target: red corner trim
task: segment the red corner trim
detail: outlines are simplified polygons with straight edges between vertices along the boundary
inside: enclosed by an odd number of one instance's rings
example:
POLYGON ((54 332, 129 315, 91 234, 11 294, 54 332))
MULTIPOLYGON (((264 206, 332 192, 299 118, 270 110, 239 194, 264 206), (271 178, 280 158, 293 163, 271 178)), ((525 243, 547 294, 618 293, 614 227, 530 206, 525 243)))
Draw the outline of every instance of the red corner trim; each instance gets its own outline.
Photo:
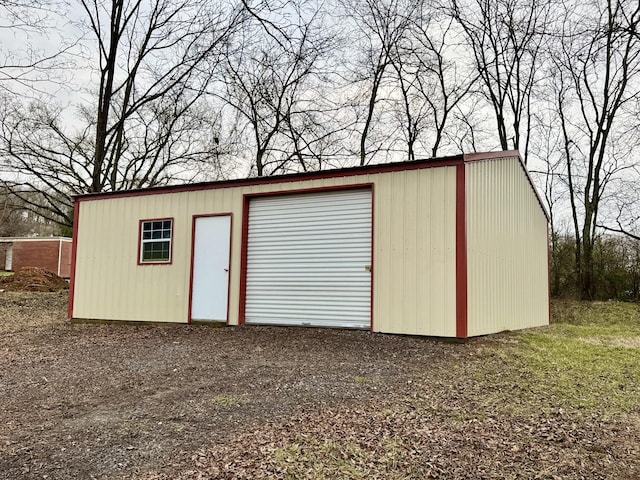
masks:
POLYGON ((547 223, 547 233, 546 237, 547 243, 547 256, 548 278, 548 324, 552 323, 551 322, 551 249, 549 231, 549 223, 547 223))
POLYGON ((375 196, 375 184, 371 183, 370 185, 371 191, 371 248, 370 289, 370 331, 374 332, 374 289, 375 267, 375 196))
POLYGON ((76 261, 77 255, 78 233, 80 201, 75 198, 74 203, 73 232, 72 233, 72 251, 70 271, 70 282, 68 306, 68 317, 69 319, 73 318, 73 311, 75 288, 76 261))
POLYGON ((468 334, 467 261, 466 236, 466 185, 465 164, 461 162, 456 168, 456 337, 461 338, 466 338, 468 334))

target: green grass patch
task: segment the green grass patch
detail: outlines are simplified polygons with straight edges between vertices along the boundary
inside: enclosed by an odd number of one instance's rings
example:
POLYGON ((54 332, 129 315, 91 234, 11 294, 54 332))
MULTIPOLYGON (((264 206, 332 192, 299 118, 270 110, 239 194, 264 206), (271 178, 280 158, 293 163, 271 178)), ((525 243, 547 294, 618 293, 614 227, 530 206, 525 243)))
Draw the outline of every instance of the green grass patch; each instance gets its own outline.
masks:
POLYGON ((635 304, 619 302, 559 302, 553 306, 552 325, 530 331, 510 334, 506 342, 481 349, 478 364, 466 371, 478 385, 483 385, 485 401, 494 403, 496 408, 511 414, 523 415, 562 408, 590 413, 597 412, 606 416, 640 412, 640 307, 635 304))
POLYGON ((640 402, 640 371, 638 367, 640 360, 639 350, 634 348, 605 346, 588 343, 578 338, 565 338, 549 335, 528 335, 523 338, 524 348, 519 352, 531 377, 529 381, 533 391, 546 397, 550 396, 559 402, 578 409, 605 411, 610 414, 627 413, 637 409, 640 402))
POLYGON ((5 277, 12 276, 14 273, 15 272, 7 271, 0 271, 0 277, 5 277))
POLYGON ((557 400, 579 409, 596 410, 610 414, 627 413, 640 410, 640 308, 637 304, 620 302, 555 302, 553 309, 552 324, 547 328, 520 334, 521 344, 517 351, 531 375, 531 382, 537 392, 554 396, 557 400))

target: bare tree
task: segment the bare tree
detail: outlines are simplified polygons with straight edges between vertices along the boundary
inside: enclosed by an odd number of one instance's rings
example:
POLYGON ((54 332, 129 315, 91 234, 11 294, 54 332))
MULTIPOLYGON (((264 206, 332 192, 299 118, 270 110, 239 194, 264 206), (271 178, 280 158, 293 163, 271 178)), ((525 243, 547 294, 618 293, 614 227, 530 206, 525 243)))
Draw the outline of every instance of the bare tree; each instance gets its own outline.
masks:
POLYGON ((319 126, 319 120, 315 120, 312 111, 319 115, 322 99, 312 87, 331 44, 329 39, 322 35, 321 20, 317 11, 306 12, 306 1, 288 5, 284 11, 267 11, 252 9, 254 21, 247 23, 246 27, 231 45, 225 60, 220 81, 225 87, 223 92, 211 91, 237 111, 246 121, 246 133, 255 151, 251 163, 251 173, 261 176, 287 172, 295 159, 303 170, 308 168, 303 153, 315 140, 306 137, 311 126, 319 126))
POLYGON ((343 0, 341 4, 345 17, 350 19, 350 23, 355 27, 349 40, 351 49, 355 46, 359 57, 354 63, 353 81, 363 101, 363 116, 359 132, 359 165, 366 165, 371 159, 371 152, 375 150, 370 144, 370 137, 374 125, 376 110, 381 100, 389 94, 384 84, 389 75, 389 69, 393 69, 393 59, 398 47, 407 34, 414 15, 421 14, 422 2, 418 0, 343 0))
POLYGON ((627 122, 633 122, 628 106, 634 104, 640 96, 640 3, 623 0, 595 0, 586 4, 581 1, 579 6, 567 2, 567 17, 562 26, 562 40, 555 58, 555 96, 559 121, 563 140, 562 144, 575 241, 575 261, 580 280, 581 296, 587 300, 595 297, 593 250, 603 203, 611 193, 610 189, 615 181, 627 172, 632 172, 634 165, 632 149, 623 147, 629 143, 627 122))
POLYGON ((244 14, 241 8, 197 0, 124 1, 79 0, 84 14, 82 26, 87 37, 94 41, 87 47, 97 63, 85 66, 96 73, 97 87, 88 89, 84 96, 92 99, 93 105, 79 103, 80 128, 65 127, 64 112, 58 108, 36 103, 28 109, 14 103, 5 104, 2 128, 3 157, 15 173, 6 182, 19 196, 41 191, 45 201, 32 205, 34 210, 48 212, 50 217, 68 225, 72 222, 69 196, 73 194, 119 190, 164 184, 175 178, 188 179, 201 163, 216 157, 217 119, 204 107, 204 93, 230 34, 241 23, 244 14))
POLYGON ((107 186, 113 190, 117 189, 121 170, 120 162, 127 143, 128 120, 139 116, 146 107, 155 103, 181 102, 183 107, 167 113, 169 120, 177 119, 199 99, 209 78, 201 79, 199 67, 206 61, 218 55, 231 30, 237 26, 240 13, 236 11, 212 12, 205 3, 162 0, 147 5, 141 0, 130 2, 122 0, 111 0, 106 11, 103 2, 81 0, 86 16, 88 25, 98 44, 100 72, 95 125, 95 148, 91 176, 91 191, 100 192, 107 186))
POLYGON ((552 5, 551 1, 510 0, 452 0, 450 10, 452 16, 462 28, 478 75, 482 83, 483 93, 494 113, 500 147, 505 150, 512 148, 520 150, 526 160, 528 155, 531 130, 531 104, 533 90, 538 82, 541 63, 541 51, 547 36, 548 24, 552 5))
POLYGON ((0 43, 0 93, 7 95, 32 95, 35 91, 41 93, 46 90, 45 85, 59 84, 65 81, 68 69, 71 63, 67 55, 71 53, 76 45, 77 41, 66 39, 59 27, 64 23, 63 14, 65 6, 60 0, 0 0, 0 28, 4 41, 0 43))
POLYGON ((401 125, 407 142, 408 160, 416 160, 415 148, 417 142, 424 144, 431 157, 436 157, 448 135, 447 130, 455 113, 476 83, 479 76, 452 59, 458 54, 451 39, 452 19, 431 11, 426 11, 420 16, 414 15, 407 36, 394 47, 393 66, 396 73, 402 107, 401 125))
POLYGON ((68 233, 55 222, 48 220, 32 211, 21 199, 5 188, 0 187, 0 237, 15 237, 36 235, 37 236, 45 236, 58 235, 68 233))

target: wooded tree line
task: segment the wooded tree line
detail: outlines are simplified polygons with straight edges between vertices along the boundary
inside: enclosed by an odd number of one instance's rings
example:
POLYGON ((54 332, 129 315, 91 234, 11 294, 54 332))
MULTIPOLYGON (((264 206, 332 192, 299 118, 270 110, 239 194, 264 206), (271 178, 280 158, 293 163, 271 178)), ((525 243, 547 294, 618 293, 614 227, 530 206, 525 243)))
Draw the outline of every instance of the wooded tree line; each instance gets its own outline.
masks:
POLYGON ((570 256, 572 293, 587 299, 606 296, 597 262, 605 242, 637 242, 639 207, 637 150, 640 133, 640 3, 635 0, 237 0, 233 1, 189 0, 0 0, 0 166, 0 179, 19 206, 67 227, 72 223, 72 195, 218 178, 271 175, 498 149, 519 149, 545 199, 551 216, 553 266, 561 265, 556 255, 570 256), (627 235, 624 241, 604 234, 627 235))

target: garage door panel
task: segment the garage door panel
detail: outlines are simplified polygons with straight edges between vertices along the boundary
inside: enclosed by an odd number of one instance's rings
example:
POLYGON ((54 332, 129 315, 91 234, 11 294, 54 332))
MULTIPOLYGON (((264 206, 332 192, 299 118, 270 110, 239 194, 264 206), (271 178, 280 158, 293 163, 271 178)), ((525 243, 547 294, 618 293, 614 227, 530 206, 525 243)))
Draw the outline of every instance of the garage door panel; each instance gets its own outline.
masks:
POLYGON ((285 207, 282 217, 295 211, 316 212, 326 212, 328 206, 334 211, 344 211, 350 213, 361 213, 358 211, 354 211, 351 207, 357 205, 367 205, 368 199, 364 197, 356 198, 350 192, 345 194, 335 193, 304 193, 297 196, 295 205, 289 201, 292 196, 286 195, 274 197, 264 197, 259 199, 260 204, 254 207, 254 211, 258 213, 266 212, 270 215, 281 216, 280 212, 275 212, 273 207, 285 207), (303 195, 308 198, 302 198, 303 195))
POLYGON ((370 327, 370 311, 371 275, 367 268, 371 261, 371 191, 362 189, 336 192, 312 193, 260 198, 250 200, 247 263, 245 322, 250 323, 292 325, 333 326, 364 328, 370 327))

